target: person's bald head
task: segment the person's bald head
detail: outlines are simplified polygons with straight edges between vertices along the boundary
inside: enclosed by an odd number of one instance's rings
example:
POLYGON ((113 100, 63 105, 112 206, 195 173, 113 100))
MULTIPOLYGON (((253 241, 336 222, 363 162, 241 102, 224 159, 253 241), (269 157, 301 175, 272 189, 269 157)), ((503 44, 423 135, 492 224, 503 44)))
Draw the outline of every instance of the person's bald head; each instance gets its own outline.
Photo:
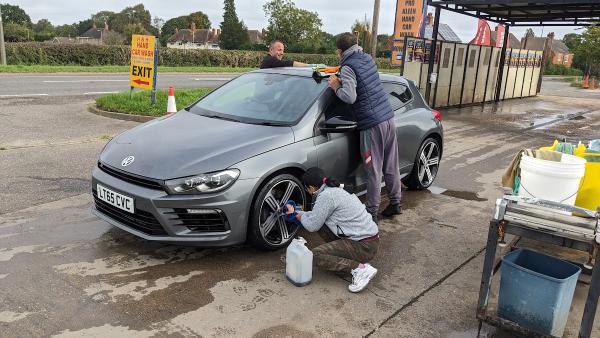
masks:
POLYGON ((275 40, 270 43, 269 48, 269 54, 279 60, 283 60, 284 50, 285 46, 281 40, 275 40))

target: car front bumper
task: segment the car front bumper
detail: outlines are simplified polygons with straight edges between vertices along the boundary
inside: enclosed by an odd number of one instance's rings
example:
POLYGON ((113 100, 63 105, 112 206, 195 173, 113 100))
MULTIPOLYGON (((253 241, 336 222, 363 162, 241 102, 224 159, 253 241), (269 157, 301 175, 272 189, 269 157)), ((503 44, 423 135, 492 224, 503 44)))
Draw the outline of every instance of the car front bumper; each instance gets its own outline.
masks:
POLYGON ((195 246, 227 246, 242 243, 246 240, 246 235, 251 194, 259 179, 246 179, 237 181, 225 191, 212 194, 182 195, 169 195, 162 189, 144 186, 135 181, 116 175, 120 171, 110 170, 102 170, 97 165, 92 174, 92 191, 94 198, 93 213, 107 222, 132 234, 148 240, 195 246), (99 199, 96 194, 97 184, 134 199, 135 210, 133 214, 119 209, 99 199))

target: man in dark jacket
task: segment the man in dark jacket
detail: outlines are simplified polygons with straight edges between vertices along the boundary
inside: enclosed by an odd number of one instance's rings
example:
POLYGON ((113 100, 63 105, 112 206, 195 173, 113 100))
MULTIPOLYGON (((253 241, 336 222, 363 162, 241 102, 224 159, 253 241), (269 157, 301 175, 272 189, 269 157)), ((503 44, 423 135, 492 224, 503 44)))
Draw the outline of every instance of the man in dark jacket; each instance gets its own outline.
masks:
POLYGON ((350 33, 342 33, 336 41, 337 52, 341 62, 340 77, 334 76, 329 77, 329 85, 340 99, 350 105, 357 122, 360 133, 361 154, 368 174, 367 185, 367 199, 366 206, 376 222, 381 198, 381 179, 383 175, 388 192, 390 203, 381 214, 385 217, 401 214, 401 183, 398 159, 398 151, 394 113, 382 85, 375 62, 369 54, 364 53, 357 43, 356 37, 350 33))
POLYGON ((260 68, 263 69, 267 68, 286 67, 305 67, 309 65, 301 62, 289 60, 283 60, 284 50, 284 45, 282 41, 278 40, 274 40, 270 45, 269 50, 269 54, 265 57, 261 63, 260 68))

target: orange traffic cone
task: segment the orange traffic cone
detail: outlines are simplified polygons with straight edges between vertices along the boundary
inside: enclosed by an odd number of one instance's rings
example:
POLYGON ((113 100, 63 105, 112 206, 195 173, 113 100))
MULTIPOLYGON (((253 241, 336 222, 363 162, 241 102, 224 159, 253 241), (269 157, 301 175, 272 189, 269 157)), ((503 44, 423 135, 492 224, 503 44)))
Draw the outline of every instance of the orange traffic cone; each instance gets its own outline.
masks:
POLYGON ((589 77, 587 74, 583 79, 582 84, 582 88, 584 89, 588 89, 589 87, 589 77))
POLYGON ((168 97, 167 106, 166 115, 169 115, 173 114, 177 112, 176 103, 174 94, 174 90, 173 86, 169 86, 168 97))

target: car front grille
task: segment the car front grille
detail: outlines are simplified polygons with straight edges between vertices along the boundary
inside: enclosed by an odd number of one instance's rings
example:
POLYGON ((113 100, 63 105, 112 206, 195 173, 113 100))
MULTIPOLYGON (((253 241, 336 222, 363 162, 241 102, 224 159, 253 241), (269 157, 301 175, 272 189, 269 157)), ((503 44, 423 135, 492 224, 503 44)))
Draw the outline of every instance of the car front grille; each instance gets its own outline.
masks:
POLYGON ((187 209, 177 208, 165 213, 174 224, 174 226, 184 226, 194 233, 223 232, 229 230, 230 228, 226 215, 221 210, 213 209, 187 209))
POLYGON ((132 214, 109 204, 99 199, 95 190, 93 190, 95 205, 96 209, 103 214, 131 228, 152 236, 168 236, 167 232, 163 228, 153 214, 139 209, 135 209, 135 214, 132 214))
POLYGON ((100 162, 98 162, 98 168, 104 172, 112 176, 124 181, 140 186, 152 189, 159 190, 164 190, 161 181, 155 180, 132 174, 116 169, 100 162))

